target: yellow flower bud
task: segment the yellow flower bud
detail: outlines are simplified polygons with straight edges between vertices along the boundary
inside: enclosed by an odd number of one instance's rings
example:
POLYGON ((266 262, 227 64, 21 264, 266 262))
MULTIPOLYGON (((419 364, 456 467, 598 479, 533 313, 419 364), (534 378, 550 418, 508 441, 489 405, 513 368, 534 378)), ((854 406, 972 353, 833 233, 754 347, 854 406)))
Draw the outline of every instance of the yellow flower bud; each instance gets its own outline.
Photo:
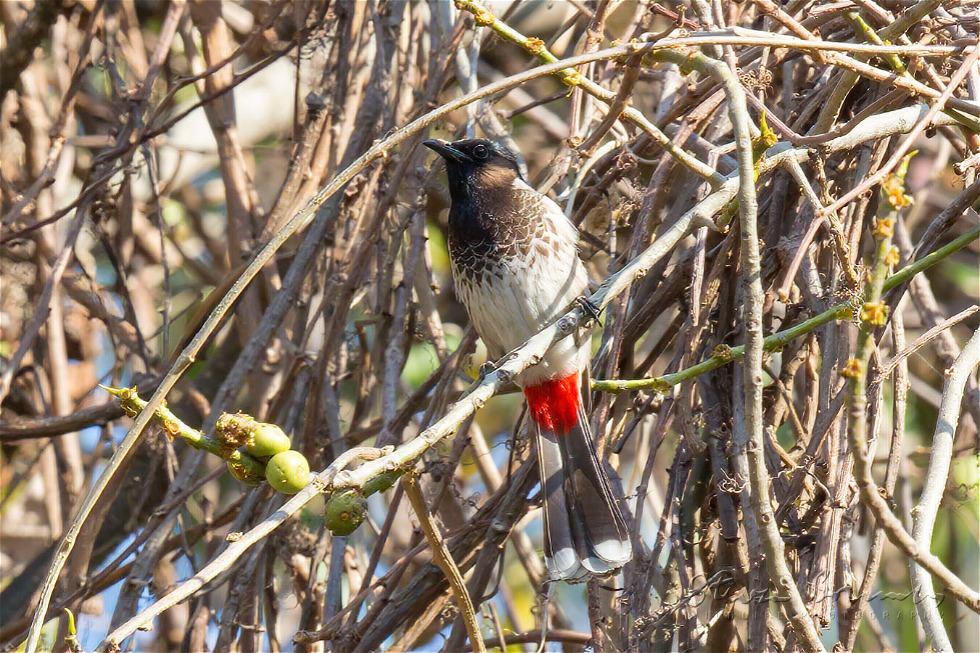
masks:
POLYGON ((855 379, 862 375, 863 367, 861 363, 858 359, 851 357, 853 358, 849 358, 841 373, 844 378, 855 379))
POLYGON ((866 324, 874 326, 883 326, 887 320, 888 310, 887 305, 883 302, 867 303, 862 305, 860 313, 860 320, 866 324))
POLYGON ((882 190, 886 199, 893 208, 897 210, 909 206, 913 203, 913 198, 905 192, 903 179, 893 174, 887 176, 882 183, 882 190))
POLYGON ((894 228, 895 222, 894 218, 888 217, 884 217, 875 219, 874 232, 874 237, 882 239, 887 238, 891 238, 894 232, 894 228))
POLYGON ((894 267, 898 264, 900 260, 900 256, 898 248, 895 246, 891 246, 885 257, 885 263, 890 267, 894 267))

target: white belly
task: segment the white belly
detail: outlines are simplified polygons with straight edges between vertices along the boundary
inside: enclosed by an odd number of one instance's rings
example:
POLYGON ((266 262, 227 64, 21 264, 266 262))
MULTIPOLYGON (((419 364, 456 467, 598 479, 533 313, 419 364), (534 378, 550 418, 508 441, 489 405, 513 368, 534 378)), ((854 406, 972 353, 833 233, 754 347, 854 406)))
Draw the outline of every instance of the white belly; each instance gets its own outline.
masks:
MULTIPOLYGON (((541 249, 525 260, 511 258, 500 261, 490 270, 486 270, 477 278, 455 274, 457 294, 466 307, 475 328, 486 344, 491 358, 496 360, 524 343, 532 336, 569 310, 575 299, 587 291, 587 275, 572 244, 566 252, 541 249)), ((522 385, 563 377, 587 367, 590 356, 588 340, 580 345, 571 336, 554 346, 539 364, 523 373, 517 382, 522 385)))

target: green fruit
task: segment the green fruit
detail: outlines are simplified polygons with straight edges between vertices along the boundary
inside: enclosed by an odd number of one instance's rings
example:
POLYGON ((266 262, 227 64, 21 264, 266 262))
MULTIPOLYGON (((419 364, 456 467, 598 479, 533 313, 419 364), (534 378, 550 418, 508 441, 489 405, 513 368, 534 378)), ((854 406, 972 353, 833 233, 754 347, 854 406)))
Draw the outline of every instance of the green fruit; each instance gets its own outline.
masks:
POLYGON ((262 479, 261 474, 250 467, 243 464, 239 461, 231 460, 227 460, 227 467, 229 472, 234 478, 243 483, 251 485, 256 485, 260 483, 262 479))
POLYGON ((343 536, 351 534, 364 521, 367 511, 367 503, 363 495, 354 488, 333 493, 325 507, 325 524, 332 533, 343 536))
POLYGON ((218 419, 215 426, 215 436, 224 447, 233 450, 245 444, 249 438, 248 432, 256 422, 252 417, 243 413, 223 413, 218 419))
POLYGON ((369 496, 375 493, 385 491, 394 485, 401 474, 399 471, 387 471, 371 479, 364 484, 364 495, 369 496))
POLYGON ((294 450, 286 450, 275 455, 267 462, 265 473, 266 479, 274 489, 283 494, 295 494, 305 487, 309 482, 311 477, 309 463, 301 453, 294 450))
POLYGON ((273 456, 290 449, 291 444, 290 439, 281 428, 274 424, 256 422, 250 430, 248 439, 246 443, 246 451, 253 456, 260 458, 273 456))

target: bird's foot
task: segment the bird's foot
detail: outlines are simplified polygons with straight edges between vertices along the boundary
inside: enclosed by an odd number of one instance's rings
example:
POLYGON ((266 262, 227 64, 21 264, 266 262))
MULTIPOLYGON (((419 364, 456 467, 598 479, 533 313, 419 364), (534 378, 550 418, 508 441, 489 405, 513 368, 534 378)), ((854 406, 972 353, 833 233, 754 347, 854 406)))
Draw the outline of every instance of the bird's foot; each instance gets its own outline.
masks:
POLYGON ((588 297, 583 295, 576 298, 574 303, 578 306, 586 313, 587 319, 583 322, 583 326, 587 326, 591 322, 599 323, 599 322, 602 309, 592 302, 588 297))
POLYGON ((491 361, 486 361, 479 367, 479 382, 484 381, 487 376, 495 371, 496 367, 495 362, 491 361))

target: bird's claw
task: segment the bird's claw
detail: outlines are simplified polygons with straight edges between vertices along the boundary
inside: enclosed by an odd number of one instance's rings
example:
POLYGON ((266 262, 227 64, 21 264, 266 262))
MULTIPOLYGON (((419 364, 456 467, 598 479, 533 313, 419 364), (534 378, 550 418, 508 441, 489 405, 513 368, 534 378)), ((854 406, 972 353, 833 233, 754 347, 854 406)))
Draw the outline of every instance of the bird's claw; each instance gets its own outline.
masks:
POLYGON ((482 382, 490 374, 495 371, 496 367, 495 363, 492 361, 486 361, 480 365, 479 372, 479 381, 482 382))
MULTIPOLYGON (((584 311, 589 318, 596 323, 600 322, 601 308, 596 305, 587 297, 583 295, 576 298, 574 303, 577 305, 584 311)), ((586 320, 585 323, 586 324, 591 320, 586 320)))

